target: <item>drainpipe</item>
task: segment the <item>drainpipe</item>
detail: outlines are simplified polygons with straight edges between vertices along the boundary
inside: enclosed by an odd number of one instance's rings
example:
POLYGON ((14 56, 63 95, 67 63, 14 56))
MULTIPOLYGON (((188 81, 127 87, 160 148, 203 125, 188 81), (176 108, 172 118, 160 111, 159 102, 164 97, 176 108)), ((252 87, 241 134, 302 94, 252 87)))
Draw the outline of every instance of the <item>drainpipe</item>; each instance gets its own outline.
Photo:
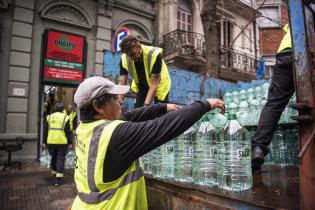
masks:
POLYGON ((253 23, 254 39, 254 50, 255 56, 255 60, 256 62, 258 58, 257 53, 258 49, 257 48, 257 41, 256 36, 257 38, 256 20, 254 20, 253 23))

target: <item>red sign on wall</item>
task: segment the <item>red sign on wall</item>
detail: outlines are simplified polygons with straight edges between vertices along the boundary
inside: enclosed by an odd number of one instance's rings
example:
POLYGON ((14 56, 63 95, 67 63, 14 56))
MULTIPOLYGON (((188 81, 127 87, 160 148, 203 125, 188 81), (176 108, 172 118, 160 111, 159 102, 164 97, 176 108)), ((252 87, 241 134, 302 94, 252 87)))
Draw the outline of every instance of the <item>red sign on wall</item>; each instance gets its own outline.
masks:
POLYGON ((82 63, 83 57, 84 38, 80 36, 76 36, 62 33, 53 31, 49 31, 48 34, 48 38, 47 49, 46 58, 50 58, 58 60, 62 60, 66 61, 82 63))
POLYGON ((70 34, 51 30, 47 30, 45 36, 45 41, 46 49, 44 53, 43 68, 44 81, 62 83, 68 83, 70 84, 79 83, 84 80, 85 61, 84 63, 85 41, 85 37, 70 34))
POLYGON ((44 74, 45 78, 52 79, 59 79, 64 80, 77 81, 81 82, 82 81, 83 73, 82 71, 73 70, 69 69, 60 68, 45 66, 44 69, 44 74))

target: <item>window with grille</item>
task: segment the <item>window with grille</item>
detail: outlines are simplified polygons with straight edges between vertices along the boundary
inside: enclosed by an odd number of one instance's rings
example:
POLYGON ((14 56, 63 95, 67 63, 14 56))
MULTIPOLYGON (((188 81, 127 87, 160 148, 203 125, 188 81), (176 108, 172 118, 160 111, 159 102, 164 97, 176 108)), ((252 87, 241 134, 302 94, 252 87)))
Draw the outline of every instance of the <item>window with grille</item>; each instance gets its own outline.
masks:
POLYGON ((187 0, 178 0, 177 17, 177 29, 183 30, 180 34, 181 43, 184 45, 189 48, 190 47, 193 45, 194 45, 194 39, 192 33, 188 33, 193 31, 192 24, 192 12, 191 1, 187 0))
POLYGON ((222 16, 219 16, 218 14, 216 24, 217 22, 217 27, 219 38, 220 46, 227 47, 229 47, 232 40, 233 32, 233 23, 228 19, 222 16))
POLYGON ((252 48, 253 39, 252 38, 252 31, 249 29, 245 29, 242 33, 241 38, 242 36, 242 49, 246 49, 250 51, 254 50, 252 48))
POLYGON ((259 17, 258 20, 259 26, 262 28, 276 27, 280 27, 279 22, 280 24, 280 14, 279 7, 277 6, 275 7, 265 7, 259 10, 262 14, 262 17, 259 17))
POLYGON ((186 11, 184 11, 179 8, 177 12, 177 29, 180 29, 185 31, 192 32, 192 14, 186 11))

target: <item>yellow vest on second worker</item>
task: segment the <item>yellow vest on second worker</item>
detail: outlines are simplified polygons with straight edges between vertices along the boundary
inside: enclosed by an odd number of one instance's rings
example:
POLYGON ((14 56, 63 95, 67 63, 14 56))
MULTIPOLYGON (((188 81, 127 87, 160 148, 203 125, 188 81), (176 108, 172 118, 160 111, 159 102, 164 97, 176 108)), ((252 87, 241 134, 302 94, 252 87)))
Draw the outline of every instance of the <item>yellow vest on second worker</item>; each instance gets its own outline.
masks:
POLYGON ((292 48, 291 38, 290 29, 289 25, 287 23, 283 28, 283 29, 286 33, 281 42, 277 52, 278 53, 287 48, 292 48))
POLYGON ((63 113, 67 115, 69 118, 70 122, 69 121, 70 125, 70 129, 72 132, 73 128, 73 121, 75 117, 77 114, 77 113, 72 111, 69 115, 68 115, 66 110, 64 110, 63 113))
MULTIPOLYGON (((146 77, 147 82, 150 88, 151 82, 151 72, 154 65, 156 61, 158 54, 162 54, 163 50, 160 48, 153 47, 142 45, 141 46, 143 54, 143 59, 146 77)), ((164 101, 171 88, 171 82, 167 66, 163 59, 162 60, 161 78, 157 88, 156 95, 156 96, 160 101, 164 101)), ((131 86, 131 89, 136 93, 139 91, 138 84, 139 83, 136 69, 135 68, 134 61, 132 60, 124 53, 121 57, 122 63, 123 68, 125 69, 132 75, 133 79, 131 86)))
POLYGON ((109 143, 113 132, 116 127, 123 122, 118 120, 112 121, 99 120, 91 123, 81 123, 76 130, 77 136, 76 152, 75 181, 78 195, 75 199, 71 209, 74 210, 147 210, 147 202, 145 182, 140 165, 139 160, 132 162, 127 170, 120 177, 113 181, 109 182, 104 182, 103 179, 104 165, 104 161, 109 143))
POLYGON ((56 112, 52 114, 47 116, 48 130, 47 144, 66 144, 68 143, 65 134, 64 130, 66 122, 70 119, 69 118, 67 115, 60 112, 56 112))

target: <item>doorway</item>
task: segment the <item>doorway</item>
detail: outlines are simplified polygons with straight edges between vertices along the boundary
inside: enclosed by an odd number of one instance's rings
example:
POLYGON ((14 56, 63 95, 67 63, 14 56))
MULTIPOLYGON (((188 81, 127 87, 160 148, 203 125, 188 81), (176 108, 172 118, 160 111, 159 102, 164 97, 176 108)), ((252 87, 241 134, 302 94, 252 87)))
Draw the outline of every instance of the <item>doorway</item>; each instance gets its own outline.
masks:
POLYGON ((45 124, 47 121, 47 116, 50 114, 54 113, 54 105, 57 103, 63 103, 65 111, 68 105, 72 105, 73 109, 76 113, 78 113, 75 109, 73 98, 77 87, 72 87, 57 85, 48 85, 44 84, 46 85, 42 85, 41 92, 40 106, 39 117, 39 126, 40 130, 39 137, 38 154, 38 158, 39 158, 42 151, 42 145, 44 141, 44 128, 45 124))

